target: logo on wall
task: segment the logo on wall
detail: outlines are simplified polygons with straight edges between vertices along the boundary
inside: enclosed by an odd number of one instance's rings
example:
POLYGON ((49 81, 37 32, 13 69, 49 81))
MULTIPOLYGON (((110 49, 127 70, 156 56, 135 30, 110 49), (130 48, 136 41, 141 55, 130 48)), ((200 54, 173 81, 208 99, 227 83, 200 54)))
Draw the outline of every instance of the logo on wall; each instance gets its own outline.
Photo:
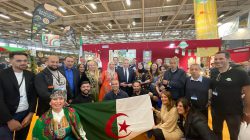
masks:
POLYGON ((60 47, 60 36, 59 35, 47 34, 42 34, 42 43, 44 46, 51 47, 60 47))

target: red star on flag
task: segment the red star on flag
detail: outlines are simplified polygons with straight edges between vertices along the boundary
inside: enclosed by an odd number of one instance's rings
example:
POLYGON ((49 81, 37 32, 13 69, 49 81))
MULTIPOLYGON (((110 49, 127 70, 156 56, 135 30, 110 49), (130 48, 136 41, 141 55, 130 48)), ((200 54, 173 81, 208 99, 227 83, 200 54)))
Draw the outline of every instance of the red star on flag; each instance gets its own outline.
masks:
POLYGON ((119 132, 121 132, 123 129, 127 134, 127 127, 131 126, 129 125, 127 125, 125 119, 123 123, 124 124, 119 124, 120 128, 119 132))

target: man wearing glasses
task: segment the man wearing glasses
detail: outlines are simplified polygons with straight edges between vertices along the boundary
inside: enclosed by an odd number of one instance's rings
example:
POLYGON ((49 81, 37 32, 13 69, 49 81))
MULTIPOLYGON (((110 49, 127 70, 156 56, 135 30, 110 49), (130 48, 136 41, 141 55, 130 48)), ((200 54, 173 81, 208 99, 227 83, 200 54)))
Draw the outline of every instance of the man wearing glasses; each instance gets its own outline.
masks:
POLYGON ((27 135, 29 130, 31 120, 34 112, 35 112, 36 102, 36 94, 34 88, 34 74, 31 72, 26 70, 28 62, 28 54, 21 52, 17 52, 13 53, 10 53, 9 57, 12 67, 5 69, 0 72, 0 112, 1 110, 0 117, 0 138, 6 140, 10 140, 14 139, 21 140, 26 140, 27 135), (16 132, 13 139, 13 134, 14 130, 16 132))

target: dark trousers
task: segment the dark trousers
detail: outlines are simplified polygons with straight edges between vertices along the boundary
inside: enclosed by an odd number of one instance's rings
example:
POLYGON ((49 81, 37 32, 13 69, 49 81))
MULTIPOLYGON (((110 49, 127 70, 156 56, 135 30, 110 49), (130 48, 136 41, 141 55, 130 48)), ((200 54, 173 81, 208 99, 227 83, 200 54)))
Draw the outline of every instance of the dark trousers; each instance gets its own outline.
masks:
MULTIPOLYGON (((14 132, 11 132, 10 129, 9 129, 7 124, 0 124, 0 139, 3 140, 13 140, 13 134, 14 132)), ((15 131, 15 134, 14 140, 26 140, 26 138, 28 134, 30 126, 30 125, 27 126, 18 131, 15 131)), ((20 124, 28 113, 27 111, 23 111, 25 112, 15 113, 17 114, 13 115, 13 119, 14 119, 20 122, 20 124)))
POLYGON ((238 139, 238 135, 240 128, 241 119, 241 115, 230 114, 230 115, 225 114, 221 114, 216 112, 212 110, 212 122, 213 130, 215 134, 216 135, 218 140, 222 140, 222 132, 224 119, 226 122, 229 130, 230 138, 232 140, 236 140, 238 139))
POLYGON ((158 128, 154 129, 152 129, 152 134, 155 138, 155 140, 165 140, 162 130, 158 128))

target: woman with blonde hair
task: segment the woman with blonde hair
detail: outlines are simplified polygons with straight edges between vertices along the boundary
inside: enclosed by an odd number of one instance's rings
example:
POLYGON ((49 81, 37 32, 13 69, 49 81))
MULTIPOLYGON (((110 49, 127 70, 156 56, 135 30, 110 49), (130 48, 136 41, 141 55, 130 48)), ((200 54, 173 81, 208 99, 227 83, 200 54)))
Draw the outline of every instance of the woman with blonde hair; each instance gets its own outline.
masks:
POLYGON ((156 114, 157 117, 161 119, 160 123, 153 127, 152 132, 155 137, 156 140, 165 140, 163 139, 170 140, 179 140, 182 138, 183 134, 180 128, 178 127, 177 122, 177 121, 179 117, 175 104, 175 101, 172 99, 171 94, 169 91, 165 91, 163 92, 162 93, 161 99, 162 101, 162 106, 160 111, 157 110, 153 108, 153 110, 156 114))
POLYGON ((84 81, 89 81, 89 82, 91 86, 90 95, 93 97, 94 101, 98 101, 99 88, 100 80, 99 81, 100 77, 100 76, 97 63, 95 61, 91 60, 87 62, 87 67, 86 71, 82 74, 82 76, 80 80, 80 83, 84 81))
POLYGON ((108 67, 107 70, 103 72, 101 76, 101 80, 100 80, 102 84, 99 95, 99 101, 102 101, 106 93, 108 93, 111 89, 111 81, 114 80, 118 80, 118 76, 116 72, 115 71, 115 65, 113 61, 111 61, 108 63, 108 67))

